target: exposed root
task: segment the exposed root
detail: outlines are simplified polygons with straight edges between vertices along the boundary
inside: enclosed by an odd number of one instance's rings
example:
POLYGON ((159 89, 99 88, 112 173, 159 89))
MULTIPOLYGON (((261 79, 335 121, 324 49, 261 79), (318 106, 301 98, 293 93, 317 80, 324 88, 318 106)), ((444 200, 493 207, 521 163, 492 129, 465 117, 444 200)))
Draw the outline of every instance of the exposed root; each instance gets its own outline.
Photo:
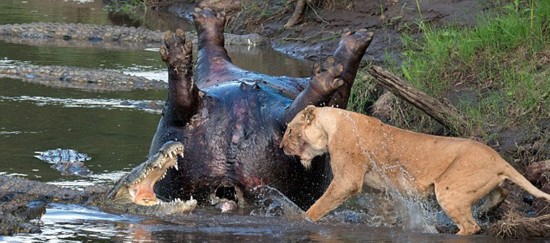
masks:
POLYGON ((518 212, 509 211, 502 219, 490 225, 487 230, 489 234, 501 238, 523 239, 527 238, 546 237, 550 237, 550 214, 544 215, 537 217, 532 218, 523 216, 517 213, 518 212))
POLYGON ((353 8, 353 4, 352 1, 346 0, 342 1, 328 0, 296 0, 296 6, 292 15, 283 27, 287 28, 291 27, 299 23, 303 20, 306 9, 311 9, 315 15, 318 20, 324 23, 329 23, 320 17, 316 10, 317 7, 324 9, 334 10, 337 5, 341 5, 345 6, 345 8, 349 10, 353 8))
POLYGON ((306 7, 306 0, 298 0, 296 4, 296 7, 292 15, 285 25, 283 26, 286 28, 292 27, 293 26, 300 22, 300 21, 302 18, 304 11, 306 7))

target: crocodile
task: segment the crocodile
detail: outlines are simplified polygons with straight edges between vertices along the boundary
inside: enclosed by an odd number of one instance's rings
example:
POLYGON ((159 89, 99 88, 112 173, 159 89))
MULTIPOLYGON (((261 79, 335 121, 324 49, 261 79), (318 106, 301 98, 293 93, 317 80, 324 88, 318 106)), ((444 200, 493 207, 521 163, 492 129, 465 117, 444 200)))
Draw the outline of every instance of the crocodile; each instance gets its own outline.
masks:
MULTIPOLYGON (((109 191, 107 195, 107 201, 113 202, 117 204, 133 203, 137 205, 149 206, 153 206, 157 205, 162 206, 167 204, 157 198, 153 189, 156 182, 164 178, 167 172, 170 168, 179 169, 177 162, 178 156, 183 158, 184 150, 183 144, 179 142, 169 141, 162 146, 157 153, 148 158, 145 162, 132 169, 132 171, 118 180, 115 184, 109 191)), ((188 201, 188 206, 195 206, 197 201, 192 199, 188 201)), ((178 199, 175 201, 181 205, 182 201, 178 199)), ((188 211, 188 209, 180 209, 184 211, 188 211)))
POLYGON ((54 202, 68 204, 80 204, 97 207, 104 211, 116 213, 127 213, 151 216, 168 215, 191 212, 196 207, 197 203, 192 197, 186 201, 175 199, 169 202, 163 202, 156 197, 153 188, 156 182, 164 177, 167 171, 172 169, 178 169, 177 164, 178 157, 183 156, 184 148, 180 142, 168 141, 153 155, 122 177, 111 187, 99 185, 90 186, 81 191, 76 189, 64 188, 36 181, 4 175, 0 175, 0 208, 3 212, 0 216, 0 234, 12 234, 20 232, 41 232, 36 228, 40 226, 32 223, 42 216, 48 203, 54 202))

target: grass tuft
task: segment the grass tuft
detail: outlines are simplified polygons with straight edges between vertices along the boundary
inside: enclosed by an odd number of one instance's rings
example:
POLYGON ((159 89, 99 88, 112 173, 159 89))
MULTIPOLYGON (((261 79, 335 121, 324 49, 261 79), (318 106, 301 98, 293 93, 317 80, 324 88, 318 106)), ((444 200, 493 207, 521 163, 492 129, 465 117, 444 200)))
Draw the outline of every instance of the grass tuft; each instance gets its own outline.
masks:
MULTIPOLYGON (((519 123, 528 124, 550 117, 550 70, 550 1, 542 0, 530 0, 523 3, 517 1, 504 7, 495 15, 480 17, 477 26, 473 28, 462 28, 455 25, 437 29, 423 23, 419 24, 424 37, 419 41, 409 37, 404 37, 403 63, 399 72, 417 88, 439 99, 448 98, 472 123, 467 125, 478 131, 486 129, 491 126, 512 126, 519 123)), ((417 130, 434 130, 434 123, 425 123, 425 116, 418 111, 406 107, 401 110, 402 115, 392 122, 398 125, 417 130), (416 127, 410 127, 412 123, 416 127)))

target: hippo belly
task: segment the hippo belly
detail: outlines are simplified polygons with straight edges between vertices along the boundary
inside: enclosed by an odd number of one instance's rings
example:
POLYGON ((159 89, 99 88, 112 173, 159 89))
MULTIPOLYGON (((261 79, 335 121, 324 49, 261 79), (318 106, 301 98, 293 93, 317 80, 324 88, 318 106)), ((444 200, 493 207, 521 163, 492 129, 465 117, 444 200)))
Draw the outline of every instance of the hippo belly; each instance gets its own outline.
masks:
MULTIPOLYGON (((284 129, 280 124, 285 108, 293 101, 270 88, 260 85, 253 81, 234 81, 204 89, 208 95, 204 97, 201 107, 184 128, 171 128, 159 136, 159 141, 153 143, 160 144, 172 140, 182 141, 185 148, 185 157, 179 160, 179 170, 170 170, 165 179, 157 182, 156 191, 160 198, 168 199, 193 197, 203 202, 214 196, 238 201, 239 204, 246 203, 246 199, 251 197, 250 190, 259 185, 269 185, 278 189, 296 201, 310 201, 320 195, 305 196, 301 184, 306 188, 311 186, 324 187, 326 179, 321 177, 324 173, 305 171, 294 157, 287 157, 279 147, 284 129), (302 179, 304 174, 312 174, 307 181, 302 179)), ((308 188, 319 192, 323 188, 308 188)))

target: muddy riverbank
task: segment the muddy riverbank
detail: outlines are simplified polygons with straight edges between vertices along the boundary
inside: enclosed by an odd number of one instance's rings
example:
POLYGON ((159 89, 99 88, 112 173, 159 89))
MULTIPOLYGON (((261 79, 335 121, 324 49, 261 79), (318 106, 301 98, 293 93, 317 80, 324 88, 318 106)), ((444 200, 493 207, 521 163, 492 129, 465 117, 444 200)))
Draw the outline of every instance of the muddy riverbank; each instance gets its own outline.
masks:
MULTIPOLYGON (((418 24, 421 21, 437 26, 451 25, 466 26, 474 26, 479 15, 483 14, 493 6, 493 1, 469 0, 420 1, 417 7, 417 1, 407 0, 365 1, 354 0, 352 1, 344 1, 342 5, 334 2, 334 6, 321 6, 309 9, 304 19, 298 24, 289 28, 283 27, 292 13, 294 5, 278 6, 276 1, 266 1, 262 3, 249 2, 252 6, 243 6, 241 10, 229 12, 228 31, 235 34, 256 33, 269 39, 273 48, 294 57, 315 61, 323 59, 330 55, 338 43, 341 33, 361 29, 367 29, 375 32, 375 37, 366 54, 364 60, 378 62, 385 62, 388 57, 398 59, 401 49, 401 39, 403 35, 415 35, 419 33, 418 24), (263 19, 249 13, 250 9, 266 7, 272 7, 272 12, 263 19)), ((174 5, 164 9, 184 19, 189 19, 194 7, 191 3, 183 5, 174 5)))

